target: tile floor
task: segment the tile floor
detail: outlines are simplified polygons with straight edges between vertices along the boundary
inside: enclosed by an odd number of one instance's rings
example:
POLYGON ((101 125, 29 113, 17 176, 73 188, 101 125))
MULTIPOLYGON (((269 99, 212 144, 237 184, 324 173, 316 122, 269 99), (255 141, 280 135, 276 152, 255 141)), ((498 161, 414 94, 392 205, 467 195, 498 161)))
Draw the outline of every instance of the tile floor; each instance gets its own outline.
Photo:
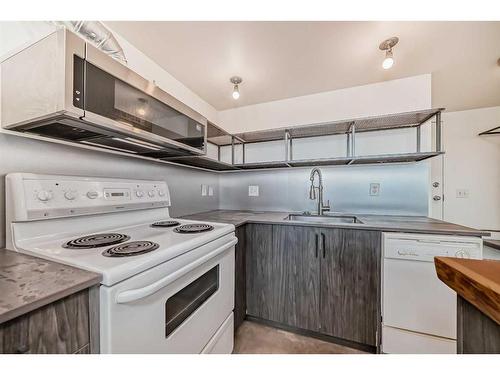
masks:
POLYGON ((266 326, 254 322, 246 321, 238 328, 234 346, 234 353, 237 354, 365 354, 365 352, 340 345, 305 336, 266 326))

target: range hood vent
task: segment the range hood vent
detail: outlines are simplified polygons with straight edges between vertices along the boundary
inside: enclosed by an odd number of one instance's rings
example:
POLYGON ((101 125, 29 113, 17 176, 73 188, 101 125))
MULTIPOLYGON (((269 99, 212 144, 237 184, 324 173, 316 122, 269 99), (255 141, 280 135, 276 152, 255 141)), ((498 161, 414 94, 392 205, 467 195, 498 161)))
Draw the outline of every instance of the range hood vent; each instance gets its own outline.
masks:
POLYGON ((52 23, 58 27, 65 28, 79 35, 92 44, 97 48, 113 58, 126 64, 127 62, 124 52, 122 48, 110 30, 104 26, 101 22, 97 21, 52 21, 52 23))

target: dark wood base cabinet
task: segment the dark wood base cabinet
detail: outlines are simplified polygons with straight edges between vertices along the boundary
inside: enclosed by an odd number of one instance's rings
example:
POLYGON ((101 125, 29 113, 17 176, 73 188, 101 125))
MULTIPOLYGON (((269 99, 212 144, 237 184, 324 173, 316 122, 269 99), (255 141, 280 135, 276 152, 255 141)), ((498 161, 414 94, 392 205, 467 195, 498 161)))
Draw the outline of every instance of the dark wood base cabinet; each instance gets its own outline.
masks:
POLYGON ((0 325, 0 354, 80 354, 99 353, 98 303, 99 299, 99 287, 97 286, 74 294, 4 323, 0 325))
POLYGON ((246 256, 247 314, 252 317, 287 327, 339 339, 344 344, 351 342, 356 347, 363 346, 374 350, 379 346, 381 237, 380 232, 376 231, 260 224, 247 224, 246 229, 246 256))
POLYGON ((494 321, 462 297, 458 296, 457 301, 457 350, 458 354, 500 354, 500 325, 494 321))

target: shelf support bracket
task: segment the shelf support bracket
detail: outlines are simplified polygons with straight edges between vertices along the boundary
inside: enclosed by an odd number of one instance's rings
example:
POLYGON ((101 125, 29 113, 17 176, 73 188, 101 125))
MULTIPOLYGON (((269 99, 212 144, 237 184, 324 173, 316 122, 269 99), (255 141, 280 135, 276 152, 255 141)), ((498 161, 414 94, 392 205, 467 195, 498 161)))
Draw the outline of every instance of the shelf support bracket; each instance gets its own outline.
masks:
POLYGON ((416 152, 421 152, 421 125, 418 125, 416 128, 416 152))
POLYGON ((441 112, 437 112, 439 113, 436 113, 436 127, 435 125, 436 133, 436 152, 441 152, 442 146, 441 142, 442 144, 441 121, 441 112))
POLYGON ((500 134, 500 126, 493 128, 486 131, 482 132, 478 134, 479 136, 488 135, 493 135, 500 134))
POLYGON ((231 136, 231 164, 234 165, 235 163, 235 145, 234 136, 231 136))
POLYGON ((288 130, 285 130, 284 139, 285 145, 284 143, 285 149, 285 161, 289 161, 291 144, 290 139, 290 134, 288 130))
POLYGON ((346 157, 350 157, 350 132, 347 132, 346 135, 346 139, 347 143, 346 148, 346 157))
POLYGON ((350 139, 351 143, 350 148, 350 155, 351 157, 355 157, 355 140, 356 132, 355 128, 356 128, 354 121, 351 126, 351 132, 350 139))

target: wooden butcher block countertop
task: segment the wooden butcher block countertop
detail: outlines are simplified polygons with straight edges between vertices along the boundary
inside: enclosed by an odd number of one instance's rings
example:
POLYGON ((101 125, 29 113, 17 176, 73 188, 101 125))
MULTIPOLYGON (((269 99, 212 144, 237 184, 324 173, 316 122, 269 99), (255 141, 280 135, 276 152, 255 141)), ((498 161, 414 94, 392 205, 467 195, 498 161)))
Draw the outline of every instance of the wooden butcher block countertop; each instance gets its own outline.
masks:
POLYGON ((500 261, 494 260, 479 260, 455 258, 443 257, 435 257, 435 265, 439 279, 455 291, 459 295, 497 323, 500 324, 500 261))

